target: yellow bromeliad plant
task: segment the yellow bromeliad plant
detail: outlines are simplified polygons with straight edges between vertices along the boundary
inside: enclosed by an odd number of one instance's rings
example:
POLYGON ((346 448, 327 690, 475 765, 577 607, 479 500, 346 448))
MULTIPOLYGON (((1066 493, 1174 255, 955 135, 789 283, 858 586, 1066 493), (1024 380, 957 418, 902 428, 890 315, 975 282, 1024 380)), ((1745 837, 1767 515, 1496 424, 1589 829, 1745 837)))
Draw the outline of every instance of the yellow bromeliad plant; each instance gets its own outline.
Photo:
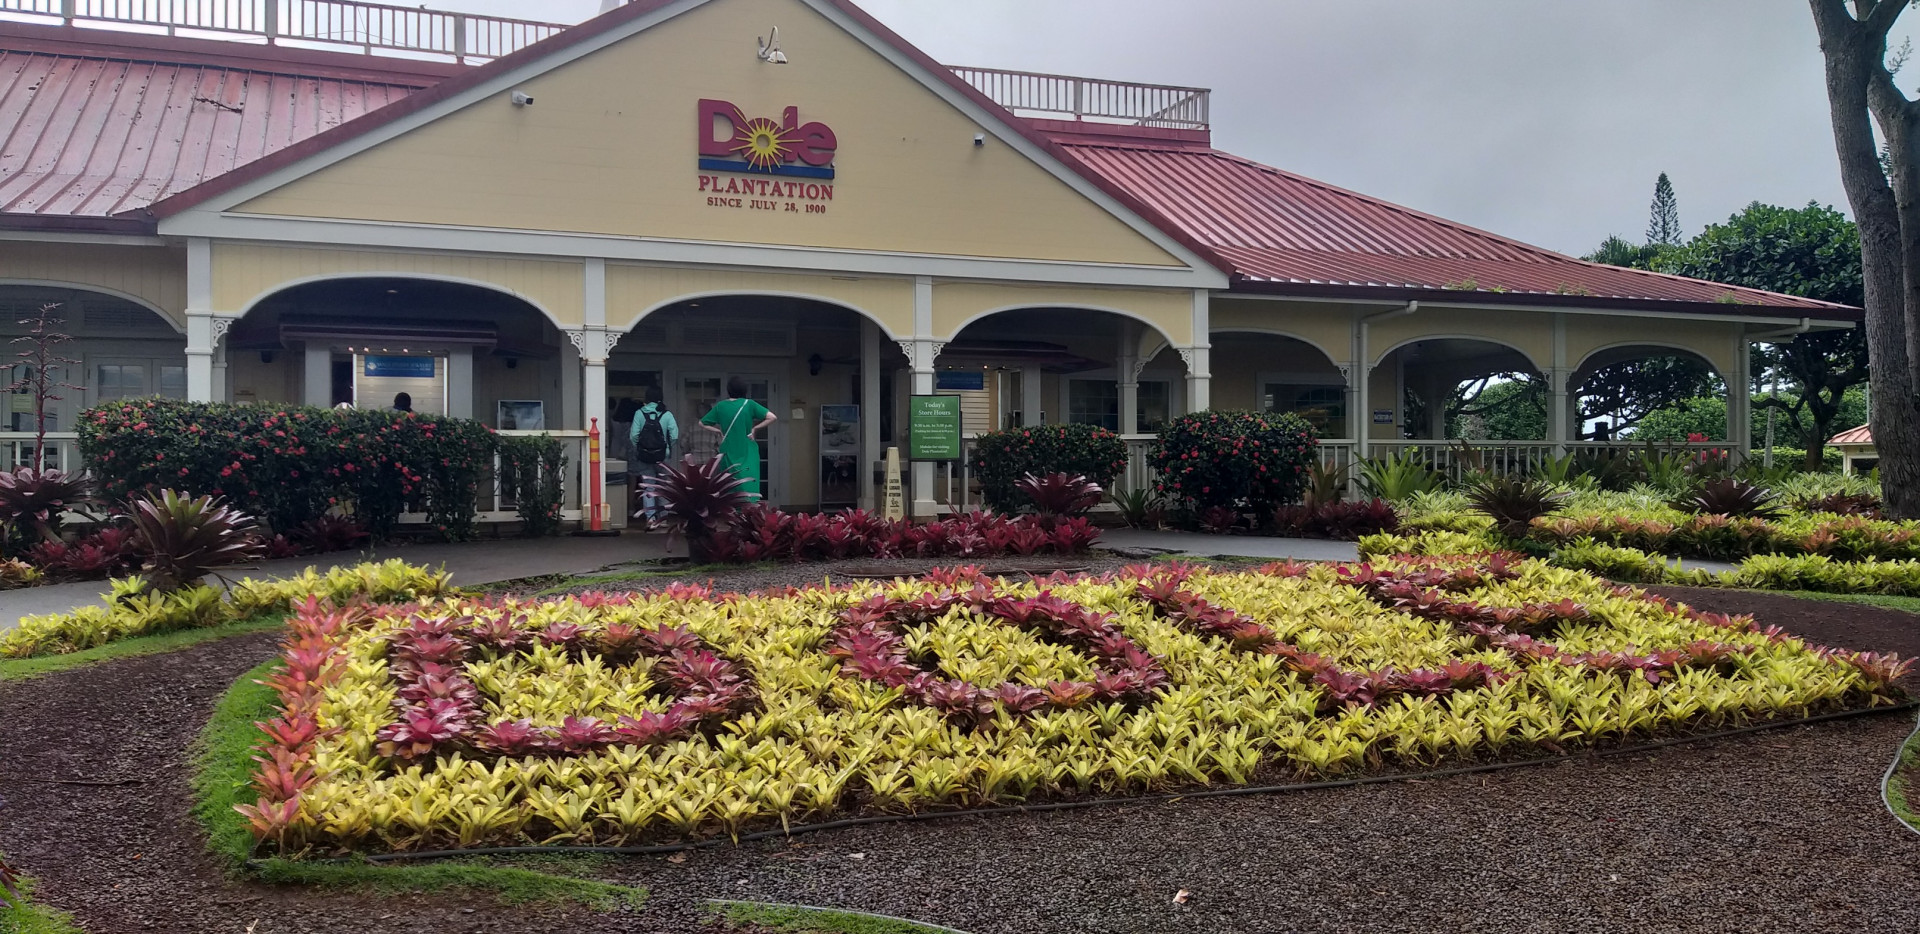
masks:
POLYGON ((27 617, 16 628, 0 633, 0 658, 20 658, 76 652, 127 639, 219 625, 287 611, 296 602, 313 596, 330 601, 368 600, 382 603, 437 597, 452 592, 450 574, 409 565, 399 559, 330 569, 323 573, 312 568, 286 578, 266 580, 245 579, 225 593, 211 585, 197 585, 166 594, 150 593, 143 580, 116 580, 102 604, 78 608, 72 612, 27 617))
POLYGON ((900 812, 1311 778, 1588 745, 1889 702, 1904 662, 1820 649, 1746 619, 1707 615, 1576 572, 1492 556, 1471 562, 1411 559, 1351 567, 1274 566, 1255 573, 1160 565, 1100 577, 1011 584, 959 569, 922 580, 716 597, 700 588, 547 600, 441 598, 373 609, 309 602, 297 611, 282 670, 273 677, 283 715, 262 726, 256 804, 241 807, 260 837, 287 853, 504 844, 629 844, 727 834, 860 812, 900 812))

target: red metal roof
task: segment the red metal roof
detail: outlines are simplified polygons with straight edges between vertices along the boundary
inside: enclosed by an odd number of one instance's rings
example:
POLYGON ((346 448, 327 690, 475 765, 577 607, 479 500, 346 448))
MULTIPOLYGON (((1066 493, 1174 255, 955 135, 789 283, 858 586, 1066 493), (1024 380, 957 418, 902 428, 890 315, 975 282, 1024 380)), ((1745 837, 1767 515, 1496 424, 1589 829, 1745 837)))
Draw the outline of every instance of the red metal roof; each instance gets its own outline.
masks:
POLYGON ((1429 297, 1457 300, 1471 294, 1475 302, 1583 305, 1685 303, 1717 311, 1780 314, 1844 320, 1858 317, 1855 309, 1810 299, 1583 261, 1359 194, 1203 146, 1141 141, 1118 142, 1063 135, 1056 141, 1087 169, 1127 190, 1165 225, 1222 262, 1238 290, 1310 294, 1367 292, 1381 294, 1440 293, 1429 297))
POLYGON ((1828 443, 1832 445, 1869 445, 1873 443, 1870 424, 1847 430, 1833 437, 1828 443))
POLYGON ((390 103, 441 79, 445 66, 363 56, 256 47, 224 42, 186 42, 150 36, 100 35, 97 30, 0 24, 0 214, 64 218, 101 218, 145 206, 390 103))

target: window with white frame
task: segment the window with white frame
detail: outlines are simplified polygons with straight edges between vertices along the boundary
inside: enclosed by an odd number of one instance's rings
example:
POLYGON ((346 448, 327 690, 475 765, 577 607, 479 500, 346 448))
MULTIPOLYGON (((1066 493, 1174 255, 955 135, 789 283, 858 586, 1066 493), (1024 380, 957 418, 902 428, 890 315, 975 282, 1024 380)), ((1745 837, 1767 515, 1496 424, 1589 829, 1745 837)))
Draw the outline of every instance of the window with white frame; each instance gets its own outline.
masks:
MULTIPOLYGON (((1120 432, 1120 402, 1119 385, 1116 380, 1075 378, 1067 380, 1067 422, 1074 424, 1092 424, 1120 432)), ((1174 404, 1172 383, 1164 380, 1142 380, 1138 385, 1138 432, 1157 433, 1163 430, 1172 417, 1174 404)))
POLYGON ((150 358, 108 358, 94 361, 89 368, 89 386, 95 402, 151 396, 184 399, 186 395, 186 365, 162 359, 150 358))
POLYGON ((1346 387, 1338 383, 1309 382, 1282 378, 1262 378, 1261 405, 1266 412, 1298 414, 1309 422, 1321 438, 1342 437, 1347 429, 1347 401, 1346 387))

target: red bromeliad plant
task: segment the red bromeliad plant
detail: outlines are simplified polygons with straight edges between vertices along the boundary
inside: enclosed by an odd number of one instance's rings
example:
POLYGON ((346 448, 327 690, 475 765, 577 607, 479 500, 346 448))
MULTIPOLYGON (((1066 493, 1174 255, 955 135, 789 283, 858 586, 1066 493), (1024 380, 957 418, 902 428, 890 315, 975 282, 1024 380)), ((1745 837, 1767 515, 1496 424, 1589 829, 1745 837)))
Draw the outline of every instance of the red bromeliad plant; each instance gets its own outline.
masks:
POLYGON ((1063 473, 1051 473, 1040 476, 1028 474, 1016 484, 1016 489, 1030 501, 1036 514, 1045 519, 1073 518, 1084 515, 1101 501, 1103 494, 1101 486, 1084 475, 1063 473))
MULTIPOLYGON (((480 621, 415 615, 407 627, 389 638, 390 671, 397 684, 397 720, 376 732, 378 754, 400 762, 424 761, 451 752, 508 757, 577 757, 618 744, 656 745, 689 735, 697 729, 712 728, 752 700, 752 686, 738 664, 713 652, 688 629, 671 626, 648 629, 617 623, 595 630, 559 620, 532 632, 503 617, 480 621), (559 725, 538 725, 526 719, 483 724, 482 693, 459 667, 471 657, 523 653, 538 645, 560 650, 576 661, 596 654, 611 665, 632 664, 643 658, 657 658, 654 672, 672 703, 665 712, 608 723, 593 717, 568 717, 559 725)), ((704 589, 688 588, 686 595, 706 596, 704 589)))

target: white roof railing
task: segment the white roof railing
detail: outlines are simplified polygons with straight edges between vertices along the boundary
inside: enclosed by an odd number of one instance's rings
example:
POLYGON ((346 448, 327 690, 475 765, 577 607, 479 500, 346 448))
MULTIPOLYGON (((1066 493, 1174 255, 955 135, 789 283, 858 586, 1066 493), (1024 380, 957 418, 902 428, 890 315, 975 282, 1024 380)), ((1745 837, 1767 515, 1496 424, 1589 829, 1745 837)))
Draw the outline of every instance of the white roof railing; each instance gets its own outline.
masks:
MULTIPOLYGON (((507 18, 352 0, 0 0, 0 20, 53 23, 302 46, 353 50, 370 54, 380 51, 474 63, 504 56, 569 28, 569 24, 507 18)), ((984 68, 949 66, 954 73, 1002 106, 1021 116, 1114 124, 1208 130, 1210 90, 984 68)))
POLYGON ((1209 89, 1146 84, 984 68, 949 66, 954 73, 1002 106, 1021 116, 1117 124, 1204 130, 1210 128, 1209 89))
POLYGON ((343 46, 367 53, 382 50, 448 58, 461 62, 480 62, 503 56, 566 29, 568 25, 348 0, 0 0, 0 19, 109 27, 148 27, 172 35, 197 35, 216 38, 262 39, 269 43, 313 44, 320 47, 343 46))

